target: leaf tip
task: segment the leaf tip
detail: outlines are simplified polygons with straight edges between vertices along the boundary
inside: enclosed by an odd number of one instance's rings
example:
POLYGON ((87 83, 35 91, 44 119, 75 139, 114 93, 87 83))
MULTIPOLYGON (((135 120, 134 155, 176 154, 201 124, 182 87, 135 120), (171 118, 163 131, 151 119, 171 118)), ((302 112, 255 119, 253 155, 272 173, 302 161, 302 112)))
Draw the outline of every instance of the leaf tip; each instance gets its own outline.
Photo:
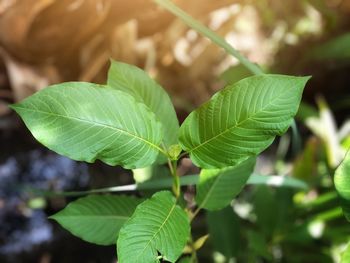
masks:
POLYGON ((305 84, 313 77, 310 75, 306 76, 303 76, 297 77, 303 86, 307 85, 305 84))
POLYGON ((57 213, 55 214, 54 214, 50 216, 47 217, 48 219, 58 221, 57 217, 57 213))
POLYGON ((8 107, 13 110, 17 112, 18 112, 18 109, 20 105, 20 103, 13 103, 15 104, 10 104, 8 107))

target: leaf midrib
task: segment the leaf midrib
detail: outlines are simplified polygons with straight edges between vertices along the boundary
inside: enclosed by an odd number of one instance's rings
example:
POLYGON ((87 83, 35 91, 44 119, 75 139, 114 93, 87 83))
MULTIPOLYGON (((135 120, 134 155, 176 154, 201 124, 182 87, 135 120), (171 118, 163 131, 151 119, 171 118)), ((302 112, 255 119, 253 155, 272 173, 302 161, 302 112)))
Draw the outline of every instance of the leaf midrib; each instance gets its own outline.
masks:
POLYGON ((147 243, 139 255, 138 254, 137 260, 139 259, 141 255, 145 252, 146 248, 149 246, 152 241, 158 234, 164 226, 169 219, 171 215, 176 207, 176 203, 174 204, 173 205, 164 221, 158 229, 153 235, 149 241, 147 243))
POLYGON ((118 131, 126 134, 148 144, 162 153, 166 156, 167 156, 166 152, 161 148, 153 143, 135 134, 129 132, 118 127, 113 126, 102 123, 96 122, 92 122, 88 120, 83 119, 76 117, 63 115, 55 113, 37 110, 32 109, 30 108, 20 107, 16 106, 17 109, 21 109, 23 110, 35 112, 62 118, 71 119, 82 122, 88 123, 92 125, 97 126, 106 127, 114 131, 118 131))
MULTIPOLYGON (((189 151, 189 153, 191 153, 197 149, 212 141, 228 132, 233 129, 241 125, 245 122, 252 119, 253 118, 257 115, 263 112, 270 106, 271 106, 274 101, 280 98, 281 97, 278 97, 273 100, 272 100, 264 107, 259 111, 250 116, 244 120, 228 128, 227 128, 222 132, 209 139, 198 145, 189 151)), ((282 94, 283 96, 283 93, 282 94)))
MULTIPOLYGON (((164 120, 158 116, 156 110, 155 105, 152 105, 152 103, 148 101, 145 100, 138 92, 138 90, 135 90, 133 87, 132 89, 131 89, 133 92, 132 96, 137 97, 134 99, 138 100, 146 106, 151 112, 155 114, 156 119, 163 125, 165 129, 167 129, 165 126, 166 123, 163 123, 164 120)), ((113 83, 118 85, 127 90, 130 90, 130 87, 126 84, 127 80, 126 81, 124 74, 117 79, 114 80, 113 83)), ((163 138, 161 142, 165 144, 163 145, 168 145, 165 143, 166 139, 167 138, 163 138)), ((159 85, 155 80, 151 79, 157 87, 159 85)), ((162 100, 164 96, 162 92, 158 93, 158 95, 162 96, 162 100)), ((179 128, 177 125, 176 129, 178 130, 179 128)), ((158 87, 156 88, 160 88, 162 87, 158 87)), ((169 99, 171 102, 170 98, 169 99)))
POLYGON ((214 183, 213 182, 212 186, 208 192, 208 193, 205 197, 202 202, 199 206, 200 208, 204 208, 204 206, 207 202, 213 191, 213 190, 217 184, 220 178, 223 174, 218 174, 220 175, 216 176, 214 183))

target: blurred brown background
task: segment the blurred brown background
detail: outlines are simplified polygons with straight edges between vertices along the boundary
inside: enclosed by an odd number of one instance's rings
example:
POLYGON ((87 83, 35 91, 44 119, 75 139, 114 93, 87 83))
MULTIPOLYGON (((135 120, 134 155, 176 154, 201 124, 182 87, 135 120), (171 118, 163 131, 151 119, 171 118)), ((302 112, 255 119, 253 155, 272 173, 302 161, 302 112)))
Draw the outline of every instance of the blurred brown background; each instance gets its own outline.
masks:
MULTIPOLYGON (((0 108, 0 116, 8 113, 6 103, 22 99, 35 91, 52 83, 75 80, 104 83, 110 58, 134 64, 144 68, 161 82, 171 94, 178 108, 184 108, 188 110, 207 99, 216 89, 223 87, 218 77, 224 70, 237 62, 221 50, 189 28, 171 14, 155 5, 151 0, 0 0, 0 7, 0 108)), ((299 60, 312 46, 347 30, 349 26, 350 8, 350 0, 326 0, 290 1, 268 0, 253 1, 245 0, 176 0, 174 2, 223 36, 252 60, 264 66, 282 72, 300 70, 299 60)))

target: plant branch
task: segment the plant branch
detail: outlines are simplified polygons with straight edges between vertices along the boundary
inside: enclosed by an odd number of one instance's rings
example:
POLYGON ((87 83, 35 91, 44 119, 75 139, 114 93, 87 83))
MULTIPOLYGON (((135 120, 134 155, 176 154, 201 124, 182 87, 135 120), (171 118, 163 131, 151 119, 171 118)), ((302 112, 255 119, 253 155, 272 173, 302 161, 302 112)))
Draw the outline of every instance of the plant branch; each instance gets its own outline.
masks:
POLYGON ((237 50, 228 43, 225 39, 221 37, 198 21, 193 18, 169 0, 154 0, 156 3, 169 11, 182 20, 189 26, 204 36, 210 39, 212 42, 221 47, 227 52, 239 60, 241 64, 245 66, 251 72, 256 75, 264 73, 259 66, 255 64, 250 61, 237 50))
POLYGON ((191 233, 190 238, 190 246, 192 249, 190 261, 192 263, 198 263, 198 260, 196 250, 194 246, 194 243, 193 238, 191 233))
POLYGON ((198 206, 194 212, 192 214, 190 220, 193 221, 193 220, 198 214, 202 208, 199 206, 198 206))
POLYGON ((175 196, 178 200, 178 198, 180 195, 181 191, 180 186, 181 186, 180 181, 180 179, 177 173, 177 160, 172 160, 168 159, 168 163, 171 174, 173 178, 173 182, 172 189, 175 196))

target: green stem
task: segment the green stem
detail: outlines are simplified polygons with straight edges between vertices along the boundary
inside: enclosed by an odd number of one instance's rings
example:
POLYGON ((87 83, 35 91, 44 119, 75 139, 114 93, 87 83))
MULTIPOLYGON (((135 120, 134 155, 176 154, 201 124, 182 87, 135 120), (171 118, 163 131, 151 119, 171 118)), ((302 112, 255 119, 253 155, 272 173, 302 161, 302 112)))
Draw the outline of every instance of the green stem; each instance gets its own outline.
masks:
POLYGON ((192 263, 198 263, 197 253, 194 247, 194 243, 192 235, 190 235, 190 246, 192 249, 192 251, 190 261, 192 263))
POLYGON ((198 214, 202 208, 203 207, 198 206, 194 212, 192 214, 190 219, 191 223, 193 220, 198 214))
POLYGON ((214 43, 223 48, 226 52, 230 54, 239 60, 241 64, 242 64, 251 72, 256 75, 263 74, 263 72, 259 66, 255 64, 250 61, 245 57, 237 50, 228 43, 225 39, 221 37, 198 21, 193 18, 188 14, 174 4, 169 0, 154 0, 156 3, 169 11, 182 20, 189 26, 204 36, 210 39, 214 43))
POLYGON ((198 263, 198 260, 196 251, 193 251, 191 257, 191 263, 198 263))
POLYGON ((177 160, 170 160, 169 158, 168 162, 171 173, 171 174, 173 177, 173 182, 172 189, 175 196, 178 200, 178 198, 180 195, 181 191, 180 186, 181 186, 180 181, 180 179, 177 173, 177 160))
POLYGON ((294 118, 293 121, 291 125, 292 133, 292 151, 294 156, 298 156, 297 155, 300 151, 302 147, 302 144, 300 134, 294 118))

